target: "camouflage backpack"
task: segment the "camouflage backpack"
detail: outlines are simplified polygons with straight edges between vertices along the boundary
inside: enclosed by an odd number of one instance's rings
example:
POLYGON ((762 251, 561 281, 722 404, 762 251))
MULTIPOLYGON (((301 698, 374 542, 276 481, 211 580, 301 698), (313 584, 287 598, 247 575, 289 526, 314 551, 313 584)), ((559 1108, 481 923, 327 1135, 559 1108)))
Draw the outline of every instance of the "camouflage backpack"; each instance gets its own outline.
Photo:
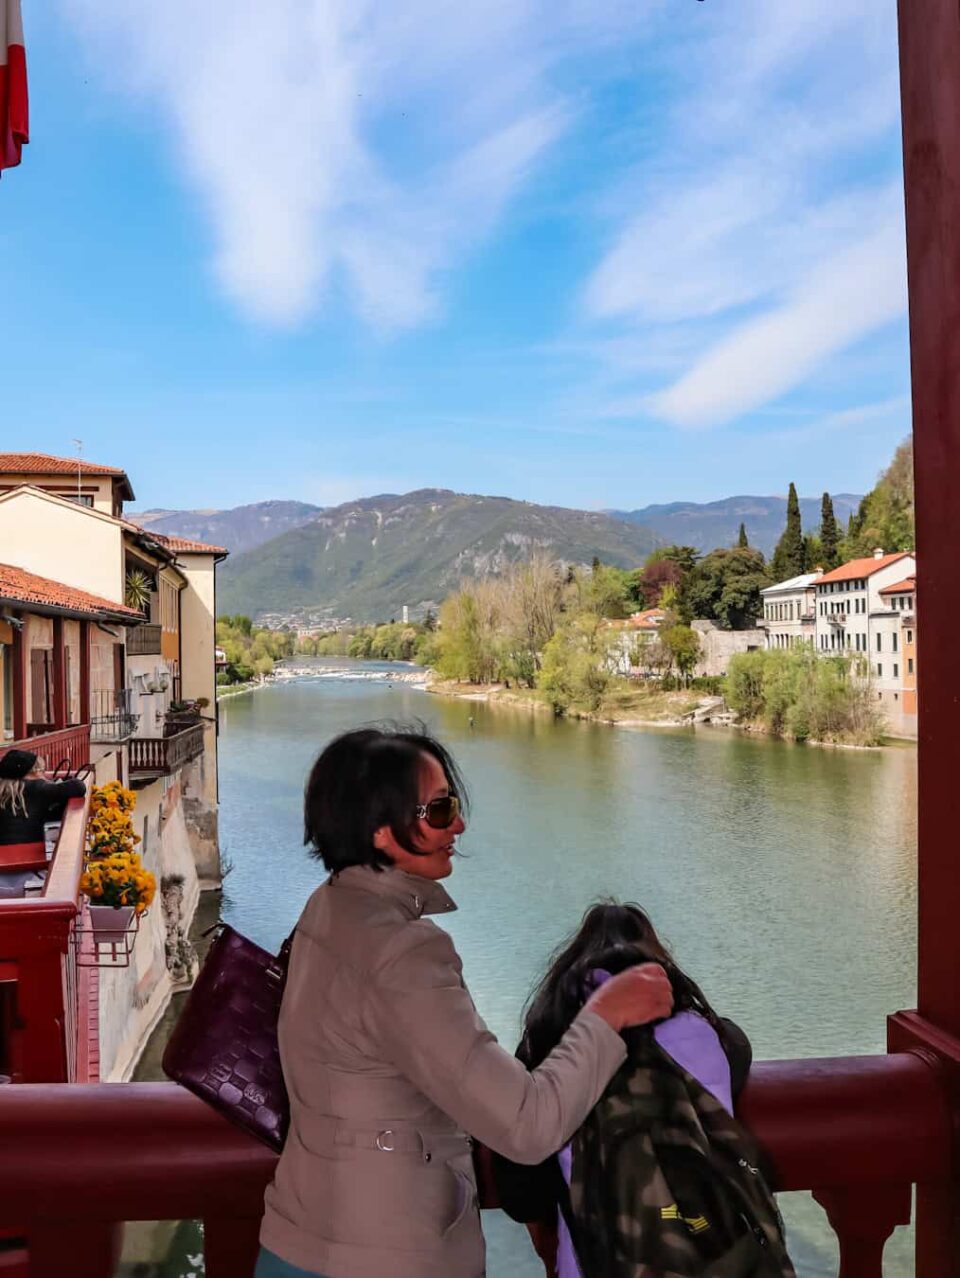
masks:
POLYGON ((648 1030, 629 1034, 629 1056, 573 1140, 569 1222, 583 1278, 796 1278, 785 1246, 782 1221, 772 1194, 758 1168, 758 1147, 749 1133, 709 1091, 661 1050, 648 1030))

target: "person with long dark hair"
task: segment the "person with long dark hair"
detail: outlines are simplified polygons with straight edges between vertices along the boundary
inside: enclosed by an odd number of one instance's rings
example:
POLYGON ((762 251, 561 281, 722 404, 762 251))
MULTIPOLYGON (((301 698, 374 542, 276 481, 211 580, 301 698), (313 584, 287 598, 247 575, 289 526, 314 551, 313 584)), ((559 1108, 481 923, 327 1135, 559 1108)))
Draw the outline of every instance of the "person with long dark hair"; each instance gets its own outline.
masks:
MULTIPOLYGON (((536 1070, 554 1049, 592 992, 613 977, 652 961, 666 972, 673 994, 672 1014, 655 1025, 653 1032, 657 1044, 732 1113, 734 1097, 745 1083, 751 1060, 749 1040, 733 1022, 718 1017, 696 982, 678 966, 643 909, 635 904, 606 901, 588 908, 576 933, 557 950, 525 1010, 523 1033, 516 1055, 530 1070, 536 1070)), ((526 1224, 550 1278, 581 1278, 570 1226, 571 1145, 534 1168, 500 1157, 493 1162, 502 1207, 515 1219, 526 1224)))
POLYGON ((305 791, 305 839, 331 876, 309 899, 295 931, 279 1026, 281 1056, 291 1107, 290 1130, 266 1199, 256 1278, 481 1278, 486 1269, 473 1162, 473 1137, 517 1162, 536 1164, 560 1149, 579 1127, 627 1055, 619 1030, 667 1017, 674 1001, 670 981, 658 962, 635 964, 587 996, 533 1070, 500 1047, 473 1005, 451 937, 431 920, 457 908, 440 883, 451 874, 467 806, 464 782, 448 750, 424 731, 374 727, 346 733, 327 746, 312 768, 305 791))

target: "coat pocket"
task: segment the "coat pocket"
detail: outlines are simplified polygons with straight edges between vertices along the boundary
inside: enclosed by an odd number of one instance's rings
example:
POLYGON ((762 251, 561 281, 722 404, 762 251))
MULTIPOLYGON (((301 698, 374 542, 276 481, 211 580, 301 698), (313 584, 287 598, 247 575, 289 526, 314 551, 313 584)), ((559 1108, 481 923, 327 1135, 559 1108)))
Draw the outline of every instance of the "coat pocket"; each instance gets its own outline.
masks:
POLYGON ((472 1216, 478 1217, 477 1192, 475 1176, 472 1159, 472 1155, 469 1151, 465 1154, 459 1154, 447 1160, 445 1166, 455 1188, 455 1209, 453 1217, 443 1231, 443 1237, 447 1238, 466 1220, 472 1216))

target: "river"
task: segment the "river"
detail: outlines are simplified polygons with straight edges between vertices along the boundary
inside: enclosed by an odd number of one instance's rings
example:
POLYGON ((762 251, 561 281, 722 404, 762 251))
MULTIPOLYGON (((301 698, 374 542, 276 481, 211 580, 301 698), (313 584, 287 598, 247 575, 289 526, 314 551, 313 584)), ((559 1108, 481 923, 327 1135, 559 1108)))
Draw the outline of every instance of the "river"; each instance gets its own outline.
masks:
MULTIPOLYGON (((221 904, 222 918, 264 946, 275 949, 292 927, 305 899, 324 875, 303 849, 300 803, 305 774, 320 745, 342 730, 375 720, 423 720, 453 748, 469 783, 474 808, 449 887, 460 909, 444 919, 463 957, 465 977, 480 1010, 507 1048, 515 1046, 522 1004, 555 944, 574 927, 587 903, 610 894, 642 903, 684 967, 700 982, 714 1006, 747 1030, 757 1059, 883 1051, 886 1013, 914 1004, 916 888, 916 756, 912 749, 857 751, 795 746, 718 729, 640 730, 560 720, 522 708, 435 697, 395 679, 396 667, 324 661, 329 677, 290 680, 220 702, 221 844, 228 870, 221 904)), ((806 1194, 781 1197, 803 1278, 836 1274, 836 1248, 820 1210, 806 1194)), ((490 1278, 532 1278, 543 1271, 531 1254, 524 1231, 497 1213, 486 1213, 490 1278)), ((200 1271, 183 1263, 196 1246, 186 1234, 161 1268, 126 1265, 122 1272, 175 1278, 200 1271)), ((913 1271, 909 1230, 898 1230, 886 1250, 886 1278, 907 1278, 913 1271)))

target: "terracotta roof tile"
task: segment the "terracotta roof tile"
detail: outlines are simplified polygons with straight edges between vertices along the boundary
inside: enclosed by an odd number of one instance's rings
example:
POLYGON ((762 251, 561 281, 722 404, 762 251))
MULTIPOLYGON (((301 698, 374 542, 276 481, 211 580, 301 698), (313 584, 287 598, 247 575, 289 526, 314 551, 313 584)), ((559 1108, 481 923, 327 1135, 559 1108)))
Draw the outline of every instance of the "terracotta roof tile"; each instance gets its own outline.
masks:
POLYGON ((107 614, 116 619, 127 619, 133 622, 141 622, 145 619, 141 613, 126 606, 9 565, 0 564, 0 599, 27 606, 34 605, 60 609, 95 617, 107 614))
POLYGON ((21 453, 1 452, 0 457, 0 474, 60 474, 76 476, 78 472, 89 475, 107 475, 126 476, 122 468, 101 465, 73 458, 62 458, 39 453, 21 453))
POLYGON ((915 591, 916 587, 916 577, 911 577, 892 585, 884 588, 879 592, 881 595, 907 593, 911 593, 915 591))
POLYGON ((228 554, 228 550, 224 547, 154 532, 148 528, 137 526, 139 531, 158 543, 174 552, 195 553, 228 554))
POLYGON ((878 557, 870 557, 855 559, 823 575, 817 582, 818 586, 835 582, 868 577, 881 569, 907 557, 910 552, 898 552, 878 557))

